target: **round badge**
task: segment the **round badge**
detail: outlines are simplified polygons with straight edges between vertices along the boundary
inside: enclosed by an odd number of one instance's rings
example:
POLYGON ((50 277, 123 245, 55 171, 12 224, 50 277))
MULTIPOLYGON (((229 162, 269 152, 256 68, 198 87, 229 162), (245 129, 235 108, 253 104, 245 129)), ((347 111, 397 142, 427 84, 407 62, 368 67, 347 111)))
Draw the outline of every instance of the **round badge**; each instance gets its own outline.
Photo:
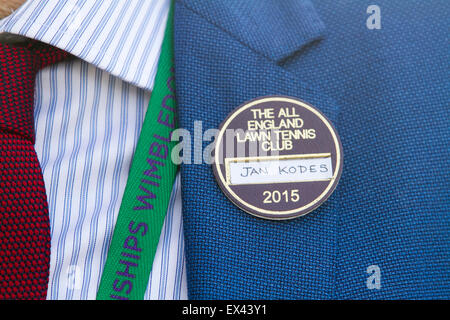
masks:
POLYGON ((221 124, 214 151, 213 169, 217 182, 224 193, 236 206, 253 215, 268 219, 290 219, 305 215, 320 206, 333 192, 337 185, 341 175, 343 164, 342 146, 338 135, 331 123, 323 114, 311 105, 296 98, 281 96, 265 96, 246 102, 233 111, 221 124))

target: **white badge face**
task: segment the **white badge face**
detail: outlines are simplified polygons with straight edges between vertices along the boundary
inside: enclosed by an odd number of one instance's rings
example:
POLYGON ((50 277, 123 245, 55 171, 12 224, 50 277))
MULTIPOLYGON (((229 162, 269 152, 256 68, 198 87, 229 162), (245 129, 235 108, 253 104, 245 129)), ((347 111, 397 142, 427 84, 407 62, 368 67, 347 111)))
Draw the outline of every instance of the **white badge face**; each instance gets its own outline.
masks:
POLYGON ((276 183, 301 182, 312 181, 328 181, 332 179, 332 169, 331 154, 324 154, 323 157, 313 158, 280 159, 279 157, 266 159, 261 158, 257 161, 244 161, 246 160, 237 161, 231 158, 227 170, 229 170, 229 185, 252 184, 259 184, 263 183, 267 184, 276 183))
POLYGON ((213 169, 217 182, 224 193, 236 206, 249 213, 262 218, 273 219, 289 219, 305 215, 320 206, 333 192, 338 183, 342 171, 343 163, 342 146, 336 131, 329 120, 314 107, 296 98, 281 96, 270 96, 259 98, 246 102, 231 113, 220 126, 220 131, 216 141, 213 169))

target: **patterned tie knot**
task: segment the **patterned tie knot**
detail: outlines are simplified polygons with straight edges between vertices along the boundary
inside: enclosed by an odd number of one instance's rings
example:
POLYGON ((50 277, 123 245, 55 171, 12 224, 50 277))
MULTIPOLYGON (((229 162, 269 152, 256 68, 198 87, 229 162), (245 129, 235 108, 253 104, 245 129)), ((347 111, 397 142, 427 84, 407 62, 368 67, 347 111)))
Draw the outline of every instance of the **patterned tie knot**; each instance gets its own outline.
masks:
POLYGON ((26 47, 17 47, 0 43, 0 131, 12 133, 22 136, 29 141, 34 144, 34 119, 33 115, 34 99, 34 86, 36 73, 42 68, 65 58, 69 55, 61 50, 33 41, 26 47))

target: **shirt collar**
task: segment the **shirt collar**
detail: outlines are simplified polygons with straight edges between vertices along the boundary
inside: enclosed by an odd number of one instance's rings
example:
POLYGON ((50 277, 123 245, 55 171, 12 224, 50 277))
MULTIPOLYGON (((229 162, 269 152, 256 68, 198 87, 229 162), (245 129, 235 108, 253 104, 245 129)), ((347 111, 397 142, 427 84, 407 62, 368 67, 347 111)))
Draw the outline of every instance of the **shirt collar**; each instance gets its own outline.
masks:
POLYGON ((98 0, 94 1, 86 0, 29 0, 14 13, 0 21, 0 32, 6 32, 23 36, 41 41, 62 49, 134 85, 148 90, 152 89, 169 9, 171 0, 98 0))

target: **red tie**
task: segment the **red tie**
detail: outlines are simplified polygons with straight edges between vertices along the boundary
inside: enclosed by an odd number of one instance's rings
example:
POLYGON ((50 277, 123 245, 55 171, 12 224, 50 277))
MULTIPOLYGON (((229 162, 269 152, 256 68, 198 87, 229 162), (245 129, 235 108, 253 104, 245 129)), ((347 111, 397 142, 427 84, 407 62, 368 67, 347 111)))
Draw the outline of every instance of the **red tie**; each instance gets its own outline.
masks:
POLYGON ((46 194, 42 173, 34 147, 35 140, 33 111, 34 107, 34 88, 35 76, 39 69, 61 60, 67 56, 66 52, 34 42, 27 47, 14 47, 0 43, 0 299, 45 299, 48 285, 50 254, 50 229, 46 194))

